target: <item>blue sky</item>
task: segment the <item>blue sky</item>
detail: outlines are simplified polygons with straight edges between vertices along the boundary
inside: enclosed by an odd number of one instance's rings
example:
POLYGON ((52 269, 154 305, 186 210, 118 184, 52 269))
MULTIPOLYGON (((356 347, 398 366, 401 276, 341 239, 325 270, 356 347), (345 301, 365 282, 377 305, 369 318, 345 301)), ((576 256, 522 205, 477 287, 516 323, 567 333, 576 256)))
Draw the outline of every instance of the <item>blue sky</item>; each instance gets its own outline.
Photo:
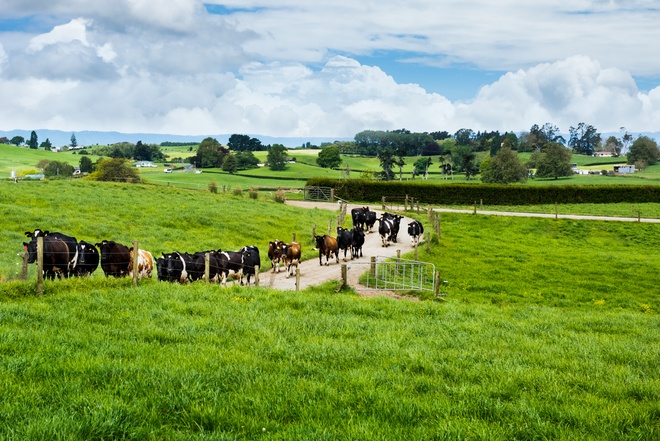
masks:
POLYGON ((622 125, 633 132, 657 131, 660 126, 660 59, 649 52, 649 42, 660 41, 659 12, 656 0, 576 0, 567 5, 548 0, 529 2, 467 0, 460 2, 417 0, 405 4, 391 0, 336 0, 327 3, 298 0, 170 0, 165 8, 159 0, 119 0, 115 2, 64 0, 4 0, 0 10, 0 130, 25 129, 85 130, 202 135, 241 133, 282 137, 351 137, 361 130, 374 130, 455 131, 461 128, 523 132, 534 124, 554 123, 563 132, 583 121, 603 132, 617 132, 622 125))

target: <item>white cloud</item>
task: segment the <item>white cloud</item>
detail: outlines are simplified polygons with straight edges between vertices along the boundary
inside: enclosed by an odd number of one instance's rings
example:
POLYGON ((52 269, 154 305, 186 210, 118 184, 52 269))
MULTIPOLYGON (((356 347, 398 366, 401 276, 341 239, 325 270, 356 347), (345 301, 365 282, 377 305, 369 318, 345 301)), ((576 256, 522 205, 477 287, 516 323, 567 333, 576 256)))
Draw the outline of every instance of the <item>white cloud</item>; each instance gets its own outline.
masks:
POLYGON ((82 18, 77 18, 64 25, 55 26, 49 33, 39 35, 31 39, 29 44, 26 49, 27 53, 32 53, 40 51, 46 46, 53 45, 60 43, 69 43, 73 41, 78 41, 85 46, 89 46, 86 35, 86 28, 92 21, 82 18))

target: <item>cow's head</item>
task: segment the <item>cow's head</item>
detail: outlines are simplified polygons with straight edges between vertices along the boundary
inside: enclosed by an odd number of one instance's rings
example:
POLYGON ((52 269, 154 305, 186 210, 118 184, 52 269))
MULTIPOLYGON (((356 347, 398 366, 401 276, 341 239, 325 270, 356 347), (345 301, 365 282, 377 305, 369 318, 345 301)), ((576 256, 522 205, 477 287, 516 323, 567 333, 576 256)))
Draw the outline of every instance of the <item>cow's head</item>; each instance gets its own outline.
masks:
POLYGON ((316 248, 320 249, 324 246, 326 235, 322 235, 324 236, 314 236, 315 238, 316 244, 316 248))
POLYGON ((31 264, 35 262, 37 257, 37 242, 36 238, 33 238, 29 243, 23 242, 24 250, 28 252, 28 258, 27 263, 31 264))

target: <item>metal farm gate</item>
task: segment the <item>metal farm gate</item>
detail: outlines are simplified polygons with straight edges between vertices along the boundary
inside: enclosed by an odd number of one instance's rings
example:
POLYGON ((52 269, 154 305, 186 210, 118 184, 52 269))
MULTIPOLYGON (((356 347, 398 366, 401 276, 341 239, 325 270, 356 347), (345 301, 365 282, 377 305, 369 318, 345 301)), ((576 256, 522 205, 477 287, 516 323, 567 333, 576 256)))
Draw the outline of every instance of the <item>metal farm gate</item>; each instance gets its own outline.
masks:
POLYGON ((303 188, 303 196, 304 200, 327 201, 333 202, 334 196, 334 190, 330 187, 309 186, 303 188))
POLYGON ((377 256, 371 258, 371 262, 352 262, 348 264, 348 279, 350 287, 356 290, 365 290, 410 291, 414 290, 427 291, 435 291, 436 267, 430 263, 404 259, 377 256))

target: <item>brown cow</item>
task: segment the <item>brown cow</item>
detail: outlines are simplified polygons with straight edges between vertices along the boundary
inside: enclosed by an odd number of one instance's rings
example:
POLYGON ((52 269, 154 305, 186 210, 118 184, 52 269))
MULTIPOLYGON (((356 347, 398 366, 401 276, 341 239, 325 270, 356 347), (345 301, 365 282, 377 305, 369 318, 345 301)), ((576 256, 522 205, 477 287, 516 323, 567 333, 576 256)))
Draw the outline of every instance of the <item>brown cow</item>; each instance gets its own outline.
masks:
MULTIPOLYGON (((138 248, 138 258, 137 277, 141 279, 144 278, 151 278, 152 273, 154 265, 154 260, 152 254, 148 251, 138 248)), ((128 269, 128 273, 129 277, 133 277, 134 248, 132 246, 129 250, 130 259, 128 269)))
POLYGON ((337 263, 339 263, 338 245, 337 240, 333 237, 326 235, 321 236, 315 236, 316 243, 316 247, 319 251, 319 262, 322 266, 322 256, 325 255, 326 257, 326 264, 327 266, 331 253, 335 255, 337 263))
POLYGON ((282 259, 282 247, 284 243, 278 240, 269 242, 268 257, 271 262, 273 272, 279 272, 281 257, 282 259))
POLYGON ((292 275, 292 266, 296 266, 294 267, 297 268, 301 258, 301 246, 298 242, 293 242, 282 246, 282 255, 284 263, 287 268, 287 273, 286 278, 292 275))
POLYGON ((123 277, 128 274, 130 259, 130 252, 128 247, 122 244, 112 241, 103 240, 103 241, 94 245, 99 249, 101 257, 101 265, 106 277, 110 276, 117 277, 123 277))

